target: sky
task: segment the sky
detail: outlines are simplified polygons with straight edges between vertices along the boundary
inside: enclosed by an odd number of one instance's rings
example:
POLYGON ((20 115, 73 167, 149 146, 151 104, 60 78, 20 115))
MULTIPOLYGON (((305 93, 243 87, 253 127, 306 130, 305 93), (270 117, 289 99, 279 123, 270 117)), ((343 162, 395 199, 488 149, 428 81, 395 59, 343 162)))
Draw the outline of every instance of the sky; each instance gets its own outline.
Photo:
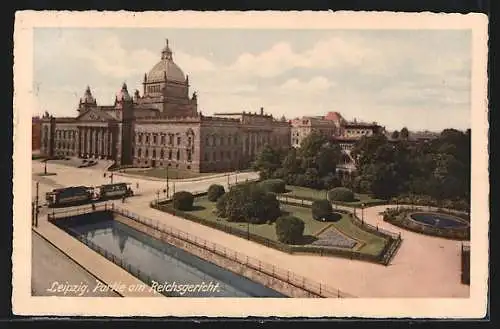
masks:
POLYGON ((220 112, 259 111, 262 106, 265 112, 280 118, 283 114, 289 119, 306 115, 323 115, 330 111, 340 112, 346 119, 371 122, 375 121, 390 130, 406 127, 412 130, 428 130, 437 131, 447 128, 470 129, 471 51, 471 32, 467 30, 372 30, 211 29, 118 28, 114 29, 36 28, 34 34, 34 75, 35 115, 47 111, 56 116, 75 116, 79 99, 88 84, 99 105, 112 105, 119 89, 125 81, 131 94, 136 88, 142 93, 143 76, 159 61, 166 37, 173 52, 173 59, 189 77, 191 92, 196 91, 198 96, 198 108, 205 116, 220 112))

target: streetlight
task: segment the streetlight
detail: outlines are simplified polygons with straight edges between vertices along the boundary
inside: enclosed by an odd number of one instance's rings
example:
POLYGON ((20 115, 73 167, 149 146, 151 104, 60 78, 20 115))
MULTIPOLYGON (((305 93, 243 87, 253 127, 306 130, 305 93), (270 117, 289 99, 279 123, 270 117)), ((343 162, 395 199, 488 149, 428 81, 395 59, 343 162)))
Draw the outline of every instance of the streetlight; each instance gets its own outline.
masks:
POLYGON ((44 164, 44 175, 47 175, 47 163, 48 159, 45 159, 44 164))
POLYGON ((365 204, 363 203, 361 204, 362 216, 362 224, 364 224, 364 208, 365 204))
POLYGON ((36 228, 38 223, 39 205, 39 182, 36 182, 36 192, 35 209, 35 226, 36 228))
POLYGON ((166 189, 167 199, 169 198, 169 177, 168 164, 166 167, 166 181, 167 185, 166 189))

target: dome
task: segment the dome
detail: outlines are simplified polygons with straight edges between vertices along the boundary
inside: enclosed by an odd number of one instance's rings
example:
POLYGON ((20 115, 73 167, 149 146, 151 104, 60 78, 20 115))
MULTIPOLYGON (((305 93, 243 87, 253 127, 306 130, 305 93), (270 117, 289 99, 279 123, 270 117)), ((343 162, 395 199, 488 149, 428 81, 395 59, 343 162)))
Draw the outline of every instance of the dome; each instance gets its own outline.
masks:
POLYGON ((147 76, 147 81, 150 82, 157 81, 161 81, 165 80, 165 75, 168 80, 173 80, 181 82, 185 82, 185 76, 181 69, 173 61, 164 59, 157 63, 149 72, 147 76))
POLYGON ((147 82, 164 81, 166 76, 167 80, 172 80, 181 82, 185 82, 185 76, 183 72, 179 67, 173 60, 172 53, 168 43, 168 38, 166 41, 166 45, 162 52, 161 60, 151 69, 147 75, 147 82))

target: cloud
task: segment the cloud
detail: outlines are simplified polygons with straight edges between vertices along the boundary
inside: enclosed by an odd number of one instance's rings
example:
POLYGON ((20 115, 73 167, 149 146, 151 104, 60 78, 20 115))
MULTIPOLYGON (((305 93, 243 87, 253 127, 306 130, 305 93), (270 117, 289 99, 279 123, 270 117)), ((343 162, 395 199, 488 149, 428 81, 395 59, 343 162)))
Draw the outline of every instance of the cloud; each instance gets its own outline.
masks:
POLYGON ((295 78, 290 79, 284 82, 279 88, 282 91, 287 92, 312 93, 323 92, 327 90, 335 84, 323 76, 319 76, 313 78, 308 81, 304 82, 299 80, 295 78))
MULTIPOLYGON (((200 109, 206 114, 224 111, 257 111, 262 105, 266 112, 279 116, 320 115, 327 111, 339 111, 346 117, 377 121, 385 120, 387 126, 447 125, 451 122, 446 111, 453 111, 454 122, 467 125, 470 115, 470 55, 464 46, 457 46, 447 37, 415 37, 412 33, 379 34, 372 32, 360 32, 346 37, 323 33, 305 43, 295 38, 291 31, 288 38, 282 34, 264 47, 256 47, 265 32, 253 32, 245 35, 250 38, 245 51, 225 56, 224 40, 214 32, 213 40, 206 49, 196 41, 186 41, 173 48, 175 62, 190 76, 191 91, 198 91, 200 109)), ((91 36, 85 32, 74 33, 65 31, 46 40, 39 40, 35 68, 35 81, 40 86, 38 106, 61 115, 73 115, 79 99, 88 83, 99 104, 111 104, 122 82, 126 80, 130 91, 141 86, 143 75, 160 59, 161 45, 134 40, 115 32, 96 33, 91 36)))

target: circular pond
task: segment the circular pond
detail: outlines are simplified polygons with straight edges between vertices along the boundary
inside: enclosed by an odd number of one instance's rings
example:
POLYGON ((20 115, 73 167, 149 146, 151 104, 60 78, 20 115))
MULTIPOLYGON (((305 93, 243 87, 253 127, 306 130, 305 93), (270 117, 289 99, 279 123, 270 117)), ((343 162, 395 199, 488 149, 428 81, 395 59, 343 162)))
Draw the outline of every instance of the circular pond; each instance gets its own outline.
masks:
POLYGON ((467 228, 469 225, 469 223, 462 219, 458 217, 450 215, 438 213, 428 212, 418 212, 410 214, 410 218, 415 221, 425 225, 431 226, 437 228, 467 228))

